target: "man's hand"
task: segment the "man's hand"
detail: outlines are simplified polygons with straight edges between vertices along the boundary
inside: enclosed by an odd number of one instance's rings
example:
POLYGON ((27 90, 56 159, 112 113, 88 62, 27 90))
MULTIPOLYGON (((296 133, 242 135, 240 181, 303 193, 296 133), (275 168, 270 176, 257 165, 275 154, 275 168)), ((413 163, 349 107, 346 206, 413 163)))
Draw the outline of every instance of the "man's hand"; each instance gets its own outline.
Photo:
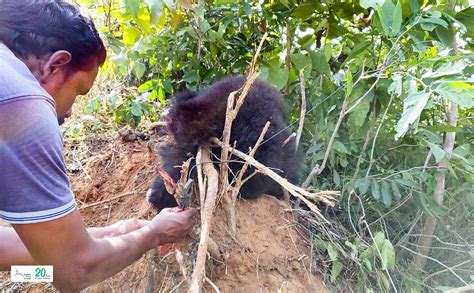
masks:
POLYGON ((155 232, 158 242, 156 246, 159 246, 164 244, 178 242, 191 232, 192 228, 197 224, 197 211, 193 208, 182 209, 176 208, 164 208, 158 215, 153 218, 148 226, 155 232))

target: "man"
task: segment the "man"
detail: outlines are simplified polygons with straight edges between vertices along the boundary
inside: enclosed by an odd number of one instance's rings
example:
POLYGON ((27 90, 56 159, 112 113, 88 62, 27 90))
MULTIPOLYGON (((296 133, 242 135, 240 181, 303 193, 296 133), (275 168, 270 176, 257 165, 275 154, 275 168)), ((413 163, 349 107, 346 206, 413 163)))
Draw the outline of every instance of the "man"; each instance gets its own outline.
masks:
POLYGON ((193 208, 182 211, 165 209, 150 221, 131 219, 103 228, 86 228, 76 207, 66 174, 63 158, 63 144, 58 125, 58 118, 64 117, 71 107, 77 95, 86 94, 92 86, 99 68, 105 61, 106 51, 92 21, 81 15, 75 7, 61 0, 0 0, 0 218, 11 224, 12 228, 0 227, 0 270, 9 270, 11 265, 33 264, 54 265, 54 286, 61 290, 78 290, 105 279, 120 271, 142 256, 148 250, 163 244, 175 242, 184 238, 196 223, 196 212, 193 208))

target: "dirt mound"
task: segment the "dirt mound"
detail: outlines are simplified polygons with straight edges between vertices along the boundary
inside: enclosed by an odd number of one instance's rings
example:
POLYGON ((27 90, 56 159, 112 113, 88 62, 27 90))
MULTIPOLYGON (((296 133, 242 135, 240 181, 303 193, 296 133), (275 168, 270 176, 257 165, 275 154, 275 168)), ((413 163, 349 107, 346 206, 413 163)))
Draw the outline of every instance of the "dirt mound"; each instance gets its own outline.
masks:
POLYGON ((228 258, 224 265, 213 263, 210 269, 209 276, 223 292, 247 292, 270 291, 277 292, 277 290, 295 292, 321 292, 323 288, 320 278, 311 273, 311 251, 293 225, 289 208, 285 203, 270 196, 264 196, 251 202, 241 200, 238 204, 236 213, 237 217, 238 232, 237 239, 231 238, 225 227, 225 217, 221 209, 217 212, 211 236, 220 244, 221 249, 228 258))
MULTIPOLYGON (((234 238, 227 232, 225 216, 222 210, 218 207, 213 221, 211 236, 218 245, 221 255, 219 260, 208 258, 206 276, 223 292, 274 292, 278 290, 282 292, 320 292, 325 290, 320 277, 311 272, 311 250, 295 228, 286 204, 267 195, 255 201, 240 201, 237 208, 238 226, 238 235, 234 238)), ((86 163, 70 176, 72 188, 77 199, 80 211, 88 226, 103 226, 122 219, 134 217, 148 218, 154 215, 145 200, 145 194, 155 174, 155 167, 158 161, 145 142, 122 143, 119 139, 94 150, 94 155, 86 158, 86 163)), ((184 291, 187 285, 176 259, 175 250, 163 255, 149 253, 134 264, 112 278, 91 287, 88 291, 97 292, 114 290, 127 291, 142 291, 151 285, 155 291, 165 292, 174 291, 184 291)), ((180 245, 189 276, 195 259, 199 235, 198 228, 188 240, 180 245)), ((205 282, 206 290, 213 291, 210 283, 205 282)))

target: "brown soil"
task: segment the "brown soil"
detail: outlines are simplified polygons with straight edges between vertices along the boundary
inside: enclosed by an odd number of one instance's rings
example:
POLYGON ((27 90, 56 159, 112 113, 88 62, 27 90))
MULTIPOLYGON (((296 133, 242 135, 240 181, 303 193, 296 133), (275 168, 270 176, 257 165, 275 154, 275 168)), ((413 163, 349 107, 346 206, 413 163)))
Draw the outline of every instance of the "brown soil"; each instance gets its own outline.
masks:
MULTIPOLYGON (((231 237, 226 228, 226 218, 220 206, 216 210, 211 233, 212 239, 218 244, 221 255, 219 261, 208 257, 206 275, 209 280, 223 292, 327 292, 320 276, 313 273, 311 251, 303 237, 295 227, 287 204, 268 195, 254 201, 240 201, 237 206, 238 234, 236 238, 231 237)), ((154 153, 149 150, 146 142, 139 141, 124 143, 119 139, 113 139, 111 143, 104 142, 98 147, 95 143, 94 150, 79 154, 66 153, 66 166, 74 165, 74 172, 70 174, 71 185, 77 200, 79 209, 87 226, 104 226, 122 219, 135 217, 150 218, 155 213, 146 202, 145 194, 153 179, 158 161, 154 153)), ((155 292, 186 291, 187 284, 176 260, 176 251, 171 251, 164 255, 148 253, 135 263, 116 275, 87 289, 88 292, 133 291, 143 292, 147 287, 155 292)), ((192 264, 195 259, 200 230, 196 228, 189 239, 180 245, 189 276, 192 272, 192 264)), ((204 286, 207 292, 215 291, 207 281, 204 286)))

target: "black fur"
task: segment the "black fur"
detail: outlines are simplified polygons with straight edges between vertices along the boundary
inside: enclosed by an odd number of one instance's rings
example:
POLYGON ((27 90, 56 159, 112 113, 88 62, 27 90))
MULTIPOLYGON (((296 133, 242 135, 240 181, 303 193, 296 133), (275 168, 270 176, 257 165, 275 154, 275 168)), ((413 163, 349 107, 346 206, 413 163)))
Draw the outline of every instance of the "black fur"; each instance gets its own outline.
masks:
MULTIPOLYGON (((166 118, 168 131, 174 138, 174 142, 162 146, 159 150, 163 169, 176 181, 180 178, 180 167, 187 158, 189 153, 195 157, 199 144, 209 144, 210 137, 221 137, 224 127, 227 99, 230 93, 241 88, 246 80, 245 76, 226 78, 213 84, 206 90, 201 93, 185 92, 177 95, 166 118)), ((273 168, 291 182, 296 183, 303 153, 299 150, 295 152, 295 140, 291 139, 284 147, 283 142, 292 134, 286 128, 286 112, 283 97, 274 87, 260 80, 256 80, 248 94, 233 124, 231 134, 231 143, 237 141, 236 147, 241 151, 247 153, 255 144, 266 122, 270 120, 271 124, 265 138, 269 138, 278 132, 282 132, 260 146, 255 155, 255 159, 267 166, 273 168)), ((263 194, 269 194, 281 199, 283 195, 281 187, 271 179, 261 174, 257 174, 244 184, 240 191, 240 197, 247 199, 254 199, 263 194)), ((157 176, 148 195, 148 200, 155 208, 159 209, 178 205, 173 197, 167 193, 161 178, 157 176)), ((235 175, 243 165, 239 162, 230 162, 229 166, 235 175)), ((220 159, 220 149, 213 149, 213 153, 220 159)), ((253 168, 249 167, 246 175, 253 173, 253 168)))

